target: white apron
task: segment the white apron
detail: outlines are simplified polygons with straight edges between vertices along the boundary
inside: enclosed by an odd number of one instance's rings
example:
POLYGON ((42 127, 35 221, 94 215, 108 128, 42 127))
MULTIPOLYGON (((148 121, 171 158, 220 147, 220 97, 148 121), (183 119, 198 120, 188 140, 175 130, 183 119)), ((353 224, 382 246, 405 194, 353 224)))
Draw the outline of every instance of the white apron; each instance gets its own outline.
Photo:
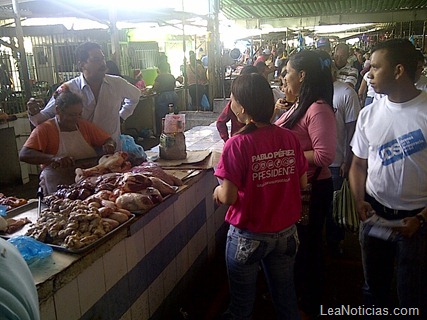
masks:
MULTIPOLYGON (((56 157, 63 157, 67 156, 72 157, 76 160, 92 158, 98 157, 97 156, 95 149, 87 143, 80 131, 78 129, 71 132, 62 132, 60 131, 57 119, 55 118, 57 127, 59 131, 59 148, 56 157)), ((53 193, 57 190, 57 186, 61 184, 64 185, 69 185, 75 182, 75 170, 77 167, 86 167, 97 164, 95 160, 90 164, 82 166, 82 164, 66 168, 53 168, 51 164, 44 168, 40 175, 40 184, 43 189, 44 195, 48 195, 53 193)))

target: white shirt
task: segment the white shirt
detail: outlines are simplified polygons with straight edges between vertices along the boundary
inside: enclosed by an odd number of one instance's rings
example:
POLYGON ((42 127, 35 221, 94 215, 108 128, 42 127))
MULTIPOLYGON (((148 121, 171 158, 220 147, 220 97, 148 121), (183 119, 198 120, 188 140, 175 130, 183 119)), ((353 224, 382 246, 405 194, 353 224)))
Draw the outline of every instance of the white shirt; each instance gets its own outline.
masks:
MULTIPOLYGON (((132 85, 121 77, 109 75, 105 75, 97 101, 96 101, 93 93, 82 74, 81 75, 66 82, 70 89, 70 91, 81 95, 83 99, 83 109, 82 118, 92 122, 110 134, 117 144, 118 148, 120 145, 120 117, 124 120, 128 118, 133 112, 139 100, 141 93, 140 89, 132 85)), ((30 120, 34 125, 38 125, 48 119, 52 118, 55 114, 55 99, 52 97, 42 111, 38 114, 34 116, 30 116, 30 120)))
POLYGON ((37 292, 33 277, 27 264, 15 246, 0 238, 0 250, 1 254, 0 259, 0 319, 40 320, 39 309, 39 304, 37 292))
POLYGON ((356 130, 351 143, 353 152, 357 157, 368 160, 368 166, 366 186, 366 192, 386 207, 403 210, 412 210, 427 206, 427 115, 425 111, 427 104, 427 93, 422 91, 415 99, 402 103, 392 103, 387 96, 362 109, 357 120, 356 130))
POLYGON ((351 84, 354 86, 356 85, 358 77, 358 70, 350 65, 348 64, 343 67, 337 70, 336 79, 339 81, 351 84))
POLYGON ((335 110, 337 136, 336 155, 334 161, 330 166, 333 167, 340 167, 345 160, 348 147, 347 143, 348 139, 346 129, 346 124, 356 121, 361 108, 358 96, 355 90, 345 83, 335 80, 334 85, 333 106, 335 110))

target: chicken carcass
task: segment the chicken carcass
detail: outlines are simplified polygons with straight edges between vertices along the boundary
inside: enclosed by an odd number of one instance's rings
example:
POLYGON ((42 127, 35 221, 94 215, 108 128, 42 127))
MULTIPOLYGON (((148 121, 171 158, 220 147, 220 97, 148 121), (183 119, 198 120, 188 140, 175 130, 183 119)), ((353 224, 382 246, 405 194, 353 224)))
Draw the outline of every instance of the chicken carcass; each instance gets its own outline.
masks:
POLYGON ((111 155, 105 155, 98 160, 99 165, 86 169, 77 168, 75 171, 76 175, 75 181, 77 182, 85 178, 92 176, 96 176, 108 173, 117 173, 124 172, 128 171, 131 167, 130 161, 127 161, 128 155, 126 152, 119 151, 111 155))
POLYGON ((156 177, 162 180, 168 184, 172 186, 172 185, 179 186, 183 185, 183 182, 178 178, 164 171, 158 164, 151 162, 145 162, 137 166, 133 167, 131 171, 135 173, 139 173, 149 177, 156 177))

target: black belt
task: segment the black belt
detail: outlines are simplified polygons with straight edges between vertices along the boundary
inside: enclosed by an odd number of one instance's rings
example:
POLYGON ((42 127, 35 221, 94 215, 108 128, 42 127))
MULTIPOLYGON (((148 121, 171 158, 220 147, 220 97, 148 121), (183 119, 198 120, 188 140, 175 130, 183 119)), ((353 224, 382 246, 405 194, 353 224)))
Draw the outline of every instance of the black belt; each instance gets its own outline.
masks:
POLYGON ((391 220, 402 219, 406 217, 411 217, 422 211, 425 208, 421 208, 413 210, 402 210, 392 209, 385 206, 380 203, 374 198, 367 194, 365 196, 365 200, 370 203, 373 209, 375 210, 376 214, 386 219, 391 220))

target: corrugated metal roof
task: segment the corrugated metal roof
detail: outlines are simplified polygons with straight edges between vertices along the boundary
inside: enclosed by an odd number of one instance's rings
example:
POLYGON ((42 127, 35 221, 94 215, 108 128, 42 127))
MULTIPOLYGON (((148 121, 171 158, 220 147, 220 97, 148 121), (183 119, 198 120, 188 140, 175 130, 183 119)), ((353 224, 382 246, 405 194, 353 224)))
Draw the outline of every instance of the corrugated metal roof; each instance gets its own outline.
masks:
POLYGON ((220 9, 228 19, 235 20, 262 19, 292 18, 301 17, 337 15, 384 13, 394 12, 403 10, 408 11, 427 10, 427 0, 307 0, 220 0, 220 9))

